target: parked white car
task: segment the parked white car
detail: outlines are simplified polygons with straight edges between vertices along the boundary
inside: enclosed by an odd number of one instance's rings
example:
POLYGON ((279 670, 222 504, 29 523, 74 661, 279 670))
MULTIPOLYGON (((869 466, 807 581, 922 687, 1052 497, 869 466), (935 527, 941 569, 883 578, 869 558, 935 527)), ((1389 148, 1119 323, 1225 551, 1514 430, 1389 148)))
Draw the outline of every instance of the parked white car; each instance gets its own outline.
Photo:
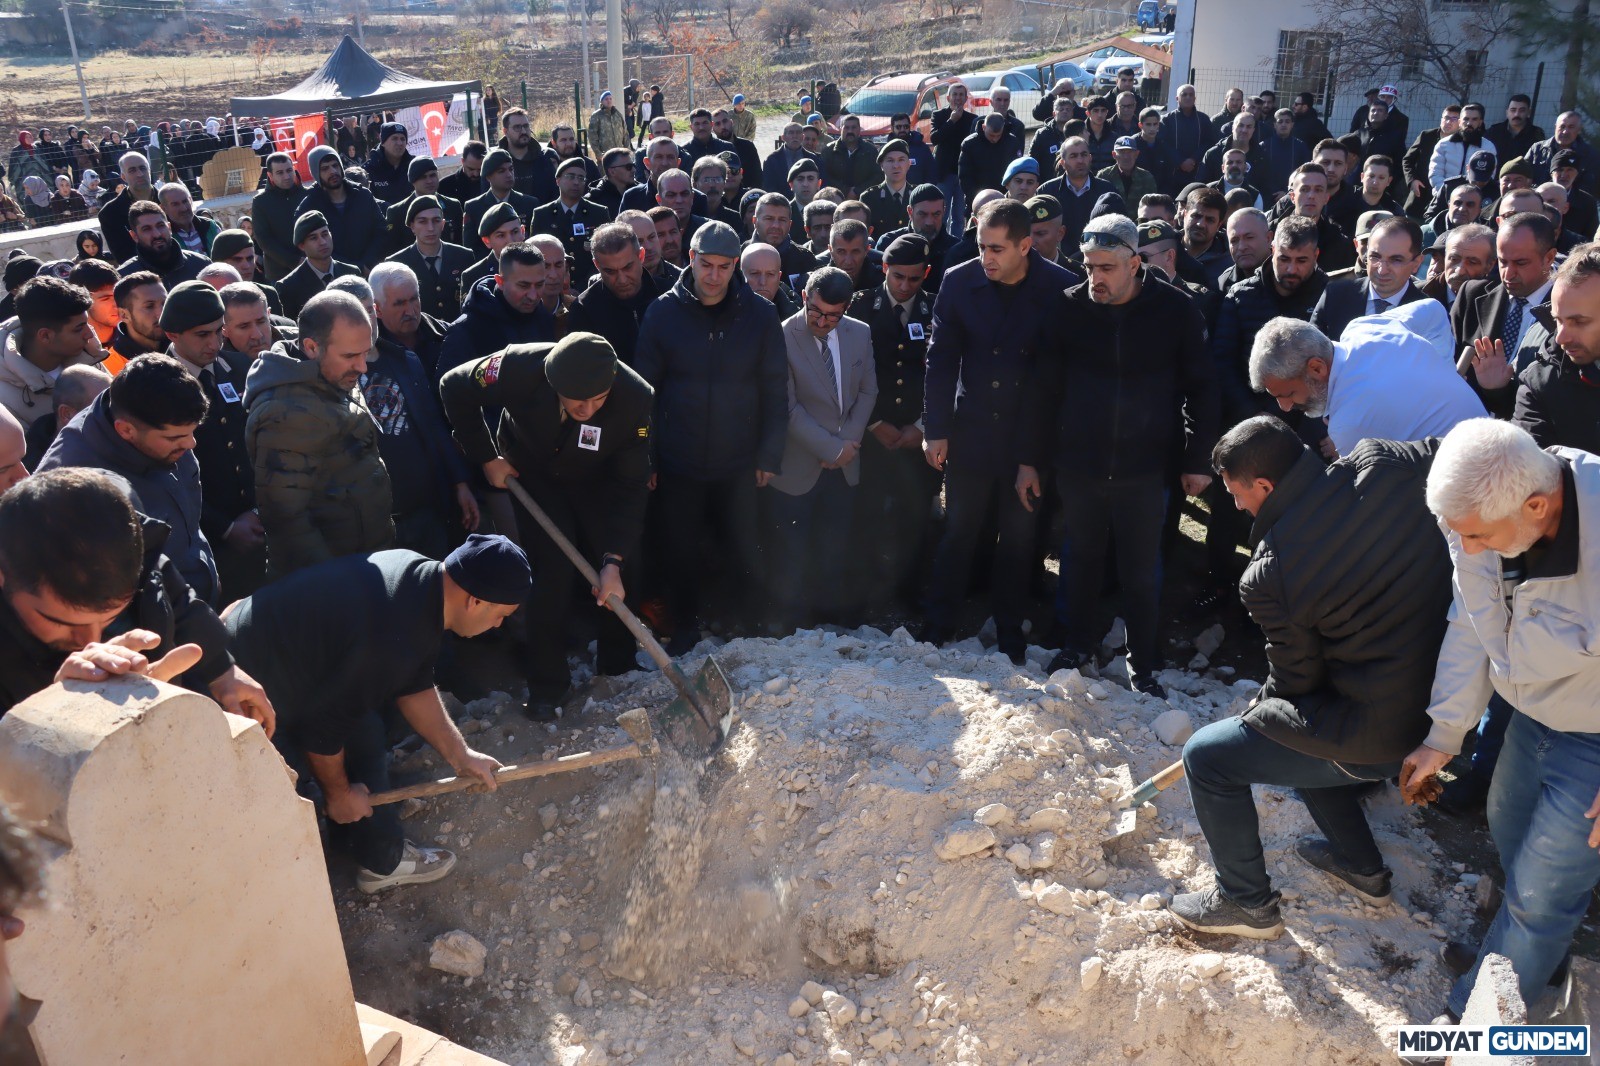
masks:
POLYGON ((976 115, 986 115, 991 111, 990 94, 995 87, 1003 86, 1011 90, 1011 111, 1026 128, 1035 128, 1041 125, 1031 114, 1043 95, 1035 76, 1021 70, 990 70, 957 75, 967 86, 971 95, 971 108, 976 115))

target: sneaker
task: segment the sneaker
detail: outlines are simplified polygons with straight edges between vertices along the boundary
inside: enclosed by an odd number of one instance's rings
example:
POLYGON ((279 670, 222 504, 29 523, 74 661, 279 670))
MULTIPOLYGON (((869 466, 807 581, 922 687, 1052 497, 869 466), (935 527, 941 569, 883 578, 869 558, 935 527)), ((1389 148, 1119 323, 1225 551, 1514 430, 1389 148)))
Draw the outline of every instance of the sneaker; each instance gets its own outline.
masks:
POLYGON ((1197 932, 1218 935, 1227 934, 1262 940, 1275 939, 1283 932, 1284 927, 1276 893, 1269 904, 1256 908, 1246 908, 1223 896, 1219 888, 1214 887, 1208 890, 1176 895, 1168 906, 1170 913, 1186 926, 1197 932))
POLYGON ((1391 885, 1392 871, 1385 867, 1375 874, 1368 875, 1358 874, 1343 867, 1327 841, 1321 838, 1308 836, 1300 839, 1295 848, 1297 855, 1310 865, 1336 879, 1344 886, 1369 903, 1379 906, 1387 905, 1392 899, 1391 885))
POLYGON ((364 894, 373 894, 399 885, 432 883, 441 879, 449 874, 456 863, 456 855, 445 849, 420 847, 407 840, 404 845, 401 861, 391 873, 381 874, 359 867, 356 879, 357 888, 364 894))

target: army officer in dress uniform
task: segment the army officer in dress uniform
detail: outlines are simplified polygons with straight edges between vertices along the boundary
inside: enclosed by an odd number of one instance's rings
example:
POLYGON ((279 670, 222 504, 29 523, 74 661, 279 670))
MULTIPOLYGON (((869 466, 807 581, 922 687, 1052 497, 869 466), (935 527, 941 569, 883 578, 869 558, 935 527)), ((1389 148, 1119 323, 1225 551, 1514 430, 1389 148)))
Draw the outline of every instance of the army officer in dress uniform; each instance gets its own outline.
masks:
POLYGON ((570 290, 575 293, 582 291, 594 274, 594 265, 590 246, 595 230, 610 221, 610 214, 603 206, 585 198, 587 192, 585 162, 583 158, 575 156, 561 161, 556 170, 558 199, 540 207, 532 213, 529 235, 550 234, 559 239, 565 250, 570 276, 570 290))
POLYGON ((462 245, 450 243, 442 238, 448 222, 438 199, 432 196, 419 196, 409 200, 404 221, 415 239, 411 244, 387 259, 407 265, 416 274, 423 313, 446 322, 453 321, 460 313, 463 274, 475 263, 474 253, 462 245))
POLYGON ((891 599, 913 608, 920 582, 916 579, 933 501, 939 490, 941 477, 923 458, 922 408, 926 353, 933 315, 933 295, 923 290, 933 264, 930 243, 918 234, 904 234, 884 250, 884 283, 854 295, 847 315, 869 325, 878 385, 877 398, 862 448, 862 498, 856 510, 860 549, 855 556, 868 562, 867 593, 877 606, 891 599))
MULTIPOLYGON (((265 571, 264 529, 256 512, 253 469, 244 443, 246 416, 242 403, 249 360, 232 351, 223 355, 224 296, 204 281, 192 281, 179 284, 168 296, 158 322, 170 341, 169 351, 200 383, 209 402, 208 415, 196 428, 194 453, 200 468, 202 503, 200 527, 211 545, 217 568, 221 604, 249 595, 262 583, 265 571)), ((230 290, 254 287, 243 282, 225 287, 230 290)))
MULTIPOLYGON (((623 571, 637 561, 651 474, 651 415, 654 399, 652 386, 617 358, 609 343, 595 334, 575 331, 556 343, 514 344, 497 353, 463 363, 444 375, 439 389, 457 441, 470 461, 480 464, 490 485, 502 490, 513 475, 596 568, 602 585, 592 592, 602 607, 612 593, 625 598, 623 571), (491 436, 484 409, 502 408, 497 436, 491 436)), ((553 720, 571 685, 566 652, 576 570, 522 507, 516 509, 521 539, 531 560, 539 594, 528 603, 527 636, 529 649, 527 714, 536 720, 553 720)), ((599 627, 597 673, 618 674, 635 669, 636 642, 614 615, 604 611, 599 627)))
POLYGON ((438 167, 430 157, 416 157, 408 166, 408 179, 413 190, 411 194, 386 208, 386 231, 391 253, 404 248, 410 241, 409 225, 406 221, 411 203, 420 197, 431 196, 437 200, 445 219, 445 225, 442 240, 452 243, 460 244, 463 219, 463 205, 460 201, 439 192, 438 167))

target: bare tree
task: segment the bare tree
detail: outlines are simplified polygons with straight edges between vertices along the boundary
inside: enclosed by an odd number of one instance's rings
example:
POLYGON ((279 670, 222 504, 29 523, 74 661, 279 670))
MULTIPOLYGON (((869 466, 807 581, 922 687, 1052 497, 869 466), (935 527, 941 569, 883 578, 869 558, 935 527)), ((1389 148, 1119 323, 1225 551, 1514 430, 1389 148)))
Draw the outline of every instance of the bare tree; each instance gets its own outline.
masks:
POLYGON ((846 0, 840 7, 840 12, 848 26, 857 33, 863 33, 869 30, 875 15, 885 6, 885 0, 846 0))
POLYGON ((1512 5, 1504 0, 1481 0, 1472 4, 1451 5, 1450 13, 1442 13, 1432 0, 1313 0, 1312 8, 1318 19, 1315 30, 1338 35, 1337 69, 1342 78, 1363 82, 1394 76, 1402 70, 1406 80, 1440 90, 1465 102, 1490 73, 1483 59, 1493 41, 1510 30, 1513 20, 1512 5))
POLYGON ((816 9, 809 0, 770 0, 762 10, 760 16, 763 31, 768 38, 777 42, 785 49, 792 48, 795 35, 805 35, 811 30, 815 22, 816 9))
POLYGON ((750 16, 755 12, 751 0, 720 0, 719 8, 731 39, 736 40, 741 39, 741 31, 750 16))
POLYGON ((625 35, 628 43, 637 45, 641 37, 646 14, 639 0, 625 0, 622 6, 621 15, 625 35))
POLYGON ((685 8, 684 0, 643 0, 643 9, 664 43, 669 42, 672 29, 685 8))

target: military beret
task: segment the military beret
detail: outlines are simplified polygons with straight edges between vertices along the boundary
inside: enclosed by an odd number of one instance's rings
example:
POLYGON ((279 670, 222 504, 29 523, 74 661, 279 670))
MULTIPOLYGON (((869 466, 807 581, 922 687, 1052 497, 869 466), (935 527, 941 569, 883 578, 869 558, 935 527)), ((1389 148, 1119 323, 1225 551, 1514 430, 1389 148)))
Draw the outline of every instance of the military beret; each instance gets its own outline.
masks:
POLYGON ((903 139, 895 138, 886 142, 879 151, 876 158, 879 163, 883 161, 886 155, 891 152, 899 152, 909 157, 910 153, 908 144, 903 139))
POLYGON ((211 248, 211 257, 213 261, 220 261, 231 258, 253 247, 253 240, 247 232, 241 229, 227 229, 220 231, 213 240, 211 248))
POLYGON ((485 178, 502 167, 514 165, 514 161, 509 151, 503 148, 496 147, 489 150, 485 156, 481 169, 481 173, 485 178))
POLYGON ((544 360, 545 378, 558 395, 573 400, 587 400, 606 392, 614 383, 618 359, 610 343, 596 334, 585 332, 570 333, 551 348, 544 360))
POLYGON ((931 262, 931 247, 926 238, 919 234, 910 233, 902 235, 889 244, 884 253, 883 262, 885 266, 925 266, 931 262))
POLYGON ((1162 219, 1152 219, 1138 224, 1138 249, 1142 250, 1167 241, 1176 241, 1180 238, 1177 230, 1169 223, 1162 219))
POLYGON ((922 203, 938 201, 943 202, 946 198, 942 189, 931 183, 924 183, 915 187, 912 191, 908 202, 911 207, 922 203))
POLYGON ((1531 181, 1537 176, 1533 167, 1521 156, 1505 161, 1499 169, 1499 177, 1503 178, 1509 175, 1519 175, 1527 178, 1531 181))
POLYGON ((425 210, 436 209, 443 210, 439 198, 433 195, 423 195, 412 198, 405 212, 405 225, 409 227, 419 213, 425 210))
POLYGON ((195 279, 178 284, 168 295, 159 318, 159 328, 170 333, 181 333, 194 328, 219 321, 224 317, 224 306, 218 291, 206 282, 195 279))
POLYGON ((293 229, 293 243, 297 246, 307 238, 320 229, 330 227, 327 219, 320 211, 311 211, 299 217, 295 222, 293 229))
POLYGON ((431 157, 421 156, 413 159, 408 166, 408 181, 415 183, 429 173, 438 171, 437 163, 431 157))
POLYGON ((1025 205, 1030 217, 1033 222, 1044 222, 1060 218, 1063 214, 1062 206, 1057 198, 1047 193, 1030 198, 1025 205))
POLYGON ((1024 173, 1031 174, 1037 177, 1039 173, 1039 166, 1037 160, 1030 156, 1014 159, 1005 169, 1002 184, 1007 184, 1016 176, 1024 173))
POLYGON ((485 238, 502 226, 520 219, 514 207, 508 202, 502 202, 490 208, 481 219, 478 226, 478 237, 485 238))
POLYGON ((790 168, 787 175, 787 180, 793 182, 798 176, 807 172, 820 175, 820 171, 815 160, 807 157, 795 162, 790 168))
POLYGON ((555 173, 557 178, 567 170, 575 168, 586 172, 586 163, 583 157, 574 155, 563 160, 555 167, 555 173))

